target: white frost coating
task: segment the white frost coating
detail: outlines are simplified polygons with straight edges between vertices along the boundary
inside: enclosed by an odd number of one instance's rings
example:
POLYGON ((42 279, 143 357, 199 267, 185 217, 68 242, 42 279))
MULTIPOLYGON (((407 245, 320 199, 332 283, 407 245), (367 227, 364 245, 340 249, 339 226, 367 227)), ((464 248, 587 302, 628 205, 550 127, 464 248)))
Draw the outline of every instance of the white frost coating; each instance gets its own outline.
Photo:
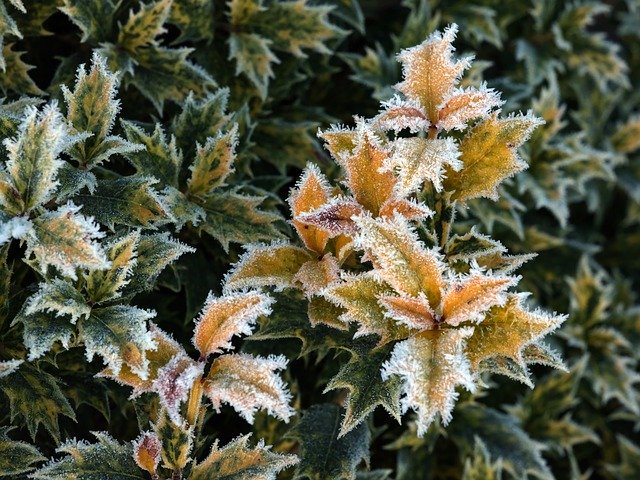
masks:
POLYGON ((292 189, 291 187, 287 201, 294 216, 294 204, 297 200, 305 184, 312 179, 317 182, 327 198, 331 198, 331 192, 332 188, 327 178, 316 164, 308 162, 305 168, 292 189))
POLYGON ((352 235, 356 233, 355 225, 352 221, 353 217, 364 212, 364 208, 351 197, 347 196, 339 195, 330 199, 327 203, 316 209, 298 215, 295 219, 305 224, 319 228, 328 234, 331 238, 341 234, 352 235), (342 217, 341 214, 350 209, 352 214, 347 218, 342 217))
POLYGON ((158 394, 160 399, 161 405, 165 407, 170 418, 176 425, 183 425, 184 421, 180 414, 180 409, 181 403, 187 401, 191 389, 195 381, 199 381, 204 371, 204 362, 194 362, 191 358, 181 353, 176 355, 164 366, 158 370, 157 377, 152 386, 152 390, 158 394))
POLYGON ((49 283, 41 283, 37 292, 30 297, 26 305, 25 314, 31 315, 37 312, 52 312, 58 317, 69 315, 71 324, 76 324, 77 320, 83 317, 88 317, 91 311, 90 306, 85 302, 80 293, 76 290, 74 286, 60 279, 55 279, 49 283))
POLYGON ((153 459, 153 469, 151 473, 157 469, 161 456, 162 444, 156 433, 146 431, 148 432, 142 432, 132 443, 134 454, 133 456, 136 463, 142 469, 147 470, 148 466, 144 463, 143 456, 144 454, 153 459))
POLYGON ((460 170, 464 164, 459 160, 460 154, 456 141, 452 138, 436 139, 414 138, 399 138, 392 142, 392 153, 385 163, 383 170, 396 172, 398 179, 395 189, 399 197, 405 197, 421 188, 424 181, 430 181, 438 192, 442 190, 442 181, 445 177, 444 172, 447 165, 456 171, 460 170))
POLYGON ((483 82, 478 90, 474 87, 462 88, 457 88, 453 90, 444 98, 442 103, 438 107, 442 114, 442 109, 446 109, 446 114, 438 121, 438 127, 447 130, 464 130, 470 120, 486 117, 493 108, 501 107, 504 103, 500 97, 500 93, 491 88, 487 88, 486 82, 483 82), (461 105, 456 108, 454 106, 458 101, 461 105))
POLYGON ((391 358, 382 365, 381 375, 384 381, 392 375, 398 375, 404 379, 401 403, 403 413, 412 408, 417 414, 418 436, 423 436, 439 412, 444 424, 448 424, 452 417, 451 413, 458 397, 456 386, 461 385, 471 392, 476 391, 469 363, 463 352, 466 339, 474 333, 472 327, 458 329, 442 331, 437 339, 428 339, 417 337, 412 337, 395 345, 391 358))
POLYGON ((231 341, 233 336, 250 335, 258 318, 264 315, 270 315, 272 311, 271 307, 275 300, 271 297, 258 291, 247 291, 249 292, 229 293, 221 297, 217 297, 210 291, 204 306, 195 324, 192 341, 195 347, 199 349, 202 356, 233 349, 231 341), (249 299, 257 299, 257 303, 246 305, 249 299), (206 344, 202 346, 201 339, 206 344), (204 346, 206 351, 200 350, 204 346))
POLYGON ((259 409, 265 409, 271 415, 281 419, 287 423, 291 417, 295 414, 295 410, 289 405, 291 395, 282 379, 276 372, 286 369, 288 361, 284 356, 271 355, 267 357, 254 356, 242 353, 220 356, 212 366, 212 370, 205 385, 205 393, 211 401, 214 409, 218 411, 222 403, 230 404, 248 423, 253 423, 255 414, 259 409))
POLYGON ((392 130, 396 133, 408 128, 411 133, 419 133, 427 130, 431 124, 423 107, 418 100, 407 98, 403 98, 397 94, 389 100, 381 102, 382 108, 377 116, 370 121, 374 126, 384 130, 392 130))
POLYGON ((0 361, 0 378, 7 376, 16 371, 23 362, 23 360, 17 359, 5 361, 0 361))
POLYGON ((253 288, 269 286, 275 287, 276 292, 292 286, 291 282, 283 276, 271 275, 254 276, 238 279, 233 279, 234 274, 244 269, 247 264, 252 261, 255 256, 283 247, 297 248, 302 252, 307 252, 303 248, 295 246, 286 240, 275 240, 270 243, 265 243, 261 242, 244 245, 245 252, 240 257, 236 263, 232 264, 230 270, 223 276, 223 293, 226 295, 236 291, 246 291, 253 288))
POLYGON ((33 236, 33 224, 27 217, 14 217, 5 222, 0 224, 0 246, 12 240, 12 239, 23 240, 33 236))

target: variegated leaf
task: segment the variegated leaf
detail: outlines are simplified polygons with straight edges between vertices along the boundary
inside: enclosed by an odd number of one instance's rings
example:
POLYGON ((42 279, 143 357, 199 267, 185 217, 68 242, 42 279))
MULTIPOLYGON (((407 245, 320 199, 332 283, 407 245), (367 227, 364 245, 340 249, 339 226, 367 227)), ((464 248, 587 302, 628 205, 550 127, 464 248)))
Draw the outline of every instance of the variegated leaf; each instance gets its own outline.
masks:
POLYGON ((188 182, 188 189, 189 193, 196 196, 205 197, 209 195, 214 189, 224 184, 225 180, 233 171, 233 163, 235 159, 235 149, 237 145, 238 136, 236 124, 228 131, 219 133, 214 137, 210 137, 203 146, 198 145, 194 161, 190 167, 191 176, 188 182))

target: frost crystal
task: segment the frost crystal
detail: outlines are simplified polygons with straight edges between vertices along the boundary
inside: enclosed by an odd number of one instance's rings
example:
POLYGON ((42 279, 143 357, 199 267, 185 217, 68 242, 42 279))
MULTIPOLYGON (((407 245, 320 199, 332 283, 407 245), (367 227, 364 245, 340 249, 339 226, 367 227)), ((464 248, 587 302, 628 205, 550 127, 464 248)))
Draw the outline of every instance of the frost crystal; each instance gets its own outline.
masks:
POLYGON ((158 371, 157 377, 152 386, 152 391, 156 392, 159 396, 162 406, 165 407, 171 420, 177 425, 182 425, 184 421, 180 414, 180 409, 181 403, 187 400, 192 387, 195 381, 199 381, 203 373, 204 363, 200 362, 195 362, 190 358, 183 354, 178 354, 168 363, 158 371))
POLYGON ((14 217, 3 223, 0 223, 0 246, 14 239, 23 240, 33 235, 33 224, 28 218, 22 217, 14 217))

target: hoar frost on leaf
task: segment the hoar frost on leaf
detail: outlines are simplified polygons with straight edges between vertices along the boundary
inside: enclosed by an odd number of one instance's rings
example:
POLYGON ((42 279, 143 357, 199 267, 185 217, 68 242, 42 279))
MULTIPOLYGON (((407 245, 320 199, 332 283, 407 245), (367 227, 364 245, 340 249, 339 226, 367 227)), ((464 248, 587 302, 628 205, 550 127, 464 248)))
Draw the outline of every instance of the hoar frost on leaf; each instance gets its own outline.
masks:
POLYGON ((23 240, 33 235, 33 224, 28 218, 22 217, 14 217, 3 223, 0 223, 0 246, 11 241, 12 239, 23 240))
POLYGON ((162 443, 156 434, 152 432, 143 432, 133 443, 134 459, 137 465, 141 468, 152 474, 156 472, 160 460, 162 448, 162 443))
POLYGON ((204 391, 212 403, 214 408, 219 409, 221 403, 229 403, 248 423, 253 423, 255 412, 260 409, 265 409, 270 414, 287 422, 296 413, 289 404, 291 397, 282 379, 276 372, 285 369, 288 362, 284 356, 257 357, 245 354, 229 354, 217 358, 213 363, 204 385, 204 391))
POLYGON ((214 353, 218 353, 232 348, 231 338, 236 335, 251 335, 253 325, 261 315, 270 315, 273 301, 270 297, 259 292, 251 291, 239 293, 230 293, 218 298, 210 292, 204 306, 196 322, 192 342, 200 353, 202 358, 214 353))

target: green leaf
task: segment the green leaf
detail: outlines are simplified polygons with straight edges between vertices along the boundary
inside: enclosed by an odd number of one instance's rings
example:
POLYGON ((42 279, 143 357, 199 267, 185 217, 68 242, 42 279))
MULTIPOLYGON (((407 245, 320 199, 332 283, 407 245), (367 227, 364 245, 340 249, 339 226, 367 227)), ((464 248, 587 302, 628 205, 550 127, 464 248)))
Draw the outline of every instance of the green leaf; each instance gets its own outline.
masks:
POLYGON ((91 1, 81 0, 63 0, 63 6, 59 9, 67 15, 72 22, 81 29, 82 35, 80 41, 85 42, 90 41, 96 44, 109 40, 112 36, 115 23, 114 17, 117 7, 112 0, 91 1))
POLYGON ((196 40, 212 40, 214 35, 214 4, 212 0, 182 0, 181 2, 173 2, 169 21, 178 26, 181 32, 178 41, 196 40))
POLYGON ((19 94, 44 95, 44 92, 38 87, 28 73, 35 67, 24 62, 21 57, 26 52, 13 50, 13 43, 7 44, 2 47, 2 41, 0 40, 0 48, 2 48, 2 53, 0 56, 0 69, 5 70, 0 77, 0 89, 6 94, 9 92, 14 92, 19 94))
POLYGON ((198 226, 206 217, 206 212, 201 206, 191 201, 183 192, 172 186, 166 186, 161 193, 163 203, 167 206, 173 221, 176 231, 179 231, 185 224, 190 223, 194 226, 198 226))
POLYGON ((390 344, 376 349, 376 342, 369 337, 354 341, 353 345, 346 347, 351 354, 349 362, 343 365, 340 370, 328 383, 325 392, 343 388, 348 391, 345 403, 346 412, 342 420, 339 436, 343 436, 361 424, 376 407, 381 406, 396 420, 400 422, 401 412, 400 401, 402 382, 399 377, 393 376, 385 380, 382 379, 381 371, 383 362, 387 360, 392 348, 390 344))
POLYGON ((158 181, 152 177, 143 177, 135 175, 111 180, 101 180, 93 192, 76 196, 74 200, 83 205, 83 212, 93 216, 98 221, 112 230, 118 225, 122 225, 152 229, 171 220, 169 210, 162 198, 153 187, 158 181))
POLYGON ((273 63, 281 63, 273 53, 270 48, 272 41, 253 33, 233 33, 229 39, 229 59, 236 60, 236 75, 244 74, 254 85, 263 99, 267 97, 267 92, 270 79, 275 76, 272 67, 273 63))
POLYGON ((21 313, 15 318, 13 323, 19 322, 23 324, 23 342, 28 351, 28 359, 31 361, 41 357, 52 349, 55 343, 59 342, 64 349, 69 349, 76 337, 76 328, 68 318, 56 316, 52 313, 41 312, 38 312, 28 315, 21 313))
POLYGON ((26 213, 49 200, 57 187, 56 176, 63 163, 58 157, 67 146, 75 140, 68 133, 63 119, 55 103, 39 111, 32 107, 26 109, 26 114, 15 137, 6 141, 5 146, 8 153, 8 159, 6 163, 6 173, 0 169, 0 205, 10 214, 26 213))
POLYGON ((9 399, 11 422, 25 425, 33 439, 41 423, 57 443, 60 435, 58 420, 58 415, 63 415, 75 421, 75 414, 67 400, 62 393, 55 377, 26 363, 21 365, 18 370, 7 376, 0 378, 0 388, 9 399))
MULTIPOLYGON (((4 4, 5 3, 0 3, 0 49, 4 49, 3 40, 6 35, 11 35, 22 39, 22 35, 15 21, 9 14, 4 4)), ((0 69, 4 74, 6 66, 5 60, 1 54, 0 56, 0 69)))
POLYGON ((73 285, 66 281, 61 279, 54 279, 50 282, 46 283, 41 283, 38 291, 27 300, 26 304, 25 315, 29 315, 40 312, 53 313, 56 317, 69 316, 72 324, 75 324, 78 319, 83 317, 87 318, 91 310, 82 294, 73 285))
POLYGON ((45 460, 36 447, 25 442, 11 440, 6 434, 13 428, 9 427, 0 427, 0 477, 11 476, 28 472, 33 469, 33 464, 45 460))
POLYGON ((112 240, 107 247, 107 257, 110 263, 110 267, 105 270, 95 271, 89 272, 86 276, 86 284, 85 288, 88 296, 93 304, 104 302, 112 299, 117 298, 121 295, 120 289, 125 286, 129 282, 133 266, 136 264, 137 248, 141 236, 137 230, 127 235, 112 240))
POLYGON ((502 466, 500 460, 493 462, 489 453, 485 445, 480 438, 476 437, 475 440, 473 455, 466 458, 463 476, 463 480, 500 480, 502 477, 502 466))
POLYGON ((9 245, 0 246, 0 326, 1 328, 8 315, 10 305, 11 281, 13 270, 13 265, 8 262, 9 245))
POLYGON ((188 182, 188 189, 190 194, 197 196, 204 197, 208 196, 217 188, 224 184, 225 180, 233 171, 233 163, 235 159, 235 150, 237 143, 237 127, 235 124, 228 132, 220 132, 213 137, 209 137, 203 146, 198 145, 193 163, 189 168, 191 172, 191 176, 188 182))
POLYGON ((195 465, 190 476, 190 480, 208 480, 212 478, 230 480, 275 480, 278 472, 295 464, 298 459, 293 455, 285 455, 271 452, 269 447, 265 447, 261 440, 253 449, 248 446, 249 434, 237 438, 220 449, 216 440, 211 451, 205 460, 195 465))
POLYGON ((528 475, 544 480, 553 480, 553 476, 541 455, 542 446, 532 440, 511 417, 495 410, 479 404, 468 403, 459 406, 455 412, 454 418, 447 430, 453 440, 461 449, 469 454, 473 453, 476 436, 481 439, 492 459, 501 459, 504 470, 517 478, 522 478, 528 475))
POLYGON ((301 459, 295 474, 295 479, 324 480, 354 480, 356 476, 356 468, 363 461, 368 463, 369 455, 370 432, 366 424, 362 424, 338 439, 341 421, 340 406, 332 404, 321 404, 313 406, 304 413, 299 423, 290 431, 289 435, 301 443, 301 459))
POLYGON ((67 120, 77 132, 89 132, 91 136, 68 150, 69 154, 83 166, 93 167, 107 161, 112 154, 130 152, 138 150, 143 147, 128 142, 121 137, 110 135, 115 119, 120 107, 120 102, 115 98, 119 82, 115 74, 109 72, 103 58, 94 53, 91 68, 87 74, 84 64, 78 68, 75 87, 73 91, 69 90, 66 86, 61 86, 67 106, 67 120))
POLYGON ((178 177, 182 161, 182 156, 176 146, 176 139, 172 135, 168 143, 162 126, 158 123, 150 136, 143 129, 130 122, 122 121, 122 126, 129 142, 144 145, 145 149, 139 151, 126 153, 125 156, 140 175, 157 178, 164 185, 178 186, 178 177))
POLYGON ((133 449, 130 443, 122 445, 105 433, 93 432, 98 442, 93 444, 84 441, 70 440, 57 449, 58 452, 66 454, 62 459, 52 461, 32 474, 32 478, 45 480, 94 480, 98 479, 119 480, 148 480, 148 474, 136 466, 133 456, 133 449))
POLYGON ((184 468, 188 461, 193 444, 193 430, 187 429, 186 423, 182 425, 178 425, 173 422, 165 410, 161 410, 159 417, 159 421, 153 425, 153 429, 162 442, 162 448, 161 455, 164 467, 175 470, 184 468))
POLYGON ((137 248, 137 260, 131 271, 130 280, 123 290, 124 295, 152 289, 159 274, 170 264, 185 253, 195 252, 194 249, 177 241, 170 237, 168 233, 160 233, 152 235, 141 235, 137 248))
POLYGON ((206 221, 200 225, 201 229, 213 237, 221 243, 226 252, 231 242, 244 244, 280 238, 281 234, 277 231, 273 223, 282 217, 274 213, 261 211, 257 207, 264 201, 265 197, 250 196, 237 193, 233 191, 210 194, 202 206, 206 213, 206 221))
POLYGON ((613 465, 607 465, 607 469, 613 474, 614 474, 616 479, 623 480, 634 480, 640 470, 640 448, 634 443, 622 435, 618 435, 617 438, 621 456, 619 464, 613 465))
POLYGON ((93 309, 89 318, 80 320, 78 324, 80 336, 85 345, 87 358, 90 362, 96 354, 102 356, 106 365, 117 375, 124 363, 130 367, 133 372, 141 376, 146 377, 148 366, 146 351, 155 348, 153 337, 147 328, 147 321, 155 316, 155 312, 144 310, 130 305, 116 305, 107 307, 93 309))
POLYGON ((139 10, 135 12, 131 10, 127 21, 120 29, 118 36, 118 44, 123 48, 130 51, 135 51, 142 47, 150 45, 155 43, 155 38, 166 31, 163 26, 169 16, 172 0, 160 0, 146 4, 141 2, 139 10))
POLYGON ((33 253, 40 271, 45 272, 48 265, 54 266, 65 276, 75 279, 76 275, 75 268, 82 268, 91 270, 108 268, 108 262, 102 248, 95 240, 104 236, 92 219, 77 213, 81 209, 70 203, 56 210, 42 215, 33 221, 33 235, 27 239, 27 257, 33 253))

